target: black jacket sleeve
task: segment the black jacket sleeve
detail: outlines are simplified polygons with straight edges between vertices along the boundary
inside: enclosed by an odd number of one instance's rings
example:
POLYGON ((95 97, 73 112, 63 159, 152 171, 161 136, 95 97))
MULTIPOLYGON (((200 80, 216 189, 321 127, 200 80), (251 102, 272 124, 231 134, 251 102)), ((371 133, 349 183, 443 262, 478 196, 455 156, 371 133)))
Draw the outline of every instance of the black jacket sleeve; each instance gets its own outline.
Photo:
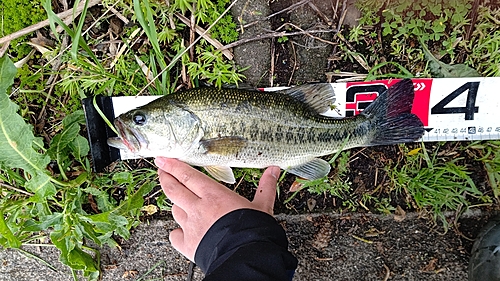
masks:
POLYGON ((240 281, 249 280, 291 280, 298 263, 297 259, 288 251, 288 241, 284 230, 271 215, 260 211, 247 209, 241 209, 230 212, 218 220, 207 232, 201 241, 195 254, 195 261, 205 274, 205 280, 236 280, 240 281))

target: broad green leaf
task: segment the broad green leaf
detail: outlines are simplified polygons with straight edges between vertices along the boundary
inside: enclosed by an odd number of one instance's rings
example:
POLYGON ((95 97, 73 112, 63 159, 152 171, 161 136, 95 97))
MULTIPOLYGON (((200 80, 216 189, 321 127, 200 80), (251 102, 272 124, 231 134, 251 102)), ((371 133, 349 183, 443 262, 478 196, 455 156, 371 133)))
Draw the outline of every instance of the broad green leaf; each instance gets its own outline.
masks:
POLYGON ((67 256, 67 259, 73 269, 78 269, 86 271, 98 271, 95 264, 93 257, 79 248, 75 248, 69 252, 67 256))
POLYGON ((100 273, 92 256, 85 252, 81 248, 81 243, 75 244, 75 239, 81 241, 81 238, 77 238, 79 235, 76 230, 70 231, 64 228, 60 228, 50 233, 50 237, 52 242, 61 252, 59 260, 64 264, 69 266, 73 269, 82 270, 84 271, 84 276, 90 277, 89 280, 96 280, 96 276, 100 273))
MULTIPOLYGON (((28 125, 18 113, 18 106, 9 99, 8 90, 11 86, 17 69, 7 56, 0 59, 0 164, 6 168, 20 168, 35 177, 46 179, 50 177, 46 174, 46 167, 50 160, 47 156, 39 153, 33 149, 33 145, 38 143, 32 132, 32 126, 28 125)), ((50 188, 50 185, 45 185, 46 188, 50 188)))
POLYGON ((64 128, 65 128, 71 125, 72 123, 85 124, 85 116, 83 110, 78 110, 68 115, 63 119, 62 124, 64 128))
POLYGON ((68 147, 69 144, 77 137, 80 130, 80 127, 78 123, 71 123, 69 126, 64 128, 59 134, 55 135, 51 141, 49 149, 48 148, 47 153, 52 159, 56 159, 59 163, 59 159, 62 159, 63 155, 67 156, 64 150, 68 147))
POLYGON ((79 135, 70 143, 69 144, 69 148, 71 149, 71 153, 76 157, 74 158, 80 159, 88 154, 90 149, 89 144, 87 139, 80 135, 79 135))
POLYGON ((132 183, 133 179, 132 173, 128 172, 118 172, 113 175, 112 179, 118 183, 116 184, 132 183))
POLYGON ((23 231, 27 231, 32 232, 44 230, 48 229, 49 227, 53 227, 54 225, 58 225, 62 223, 63 214, 61 213, 55 213, 53 214, 41 217, 39 222, 34 222, 36 221, 31 220, 25 223, 23 231))
POLYGON ((88 216, 84 219, 92 223, 95 227, 96 231, 100 233, 108 233, 113 232, 116 226, 116 225, 109 220, 110 215, 112 216, 111 212, 106 212, 104 213, 88 216))
POLYGON ((60 258, 59 259, 63 264, 70 265, 67 258, 69 251, 71 251, 75 246, 74 242, 71 240, 72 238, 71 232, 67 230, 60 225, 59 225, 54 228, 57 230, 55 230, 50 233, 50 237, 51 241, 61 252, 60 258))
POLYGON ((56 189, 50 180, 49 176, 43 173, 39 173, 34 175, 30 180, 26 182, 25 187, 28 190, 35 193, 35 197, 31 199, 34 201, 40 201, 44 198, 52 196, 56 194, 56 189))
POLYGON ((447 78, 470 77, 480 77, 481 75, 474 69, 466 65, 462 64, 449 65, 438 60, 428 49, 422 39, 421 41, 420 39, 422 48, 427 59, 429 63, 429 68, 434 77, 441 78, 447 78))
POLYGON ((97 234, 95 231, 93 227, 90 223, 84 221, 80 221, 80 225, 76 226, 79 227, 81 232, 88 238, 92 239, 92 241, 96 243, 100 246, 101 246, 99 238, 98 239, 97 234))
POLYGON ((7 225, 4 219, 4 215, 3 212, 0 212, 0 238, 5 238, 0 240, 0 244, 1 242, 3 247, 19 248, 21 245, 21 241, 15 236, 7 225))

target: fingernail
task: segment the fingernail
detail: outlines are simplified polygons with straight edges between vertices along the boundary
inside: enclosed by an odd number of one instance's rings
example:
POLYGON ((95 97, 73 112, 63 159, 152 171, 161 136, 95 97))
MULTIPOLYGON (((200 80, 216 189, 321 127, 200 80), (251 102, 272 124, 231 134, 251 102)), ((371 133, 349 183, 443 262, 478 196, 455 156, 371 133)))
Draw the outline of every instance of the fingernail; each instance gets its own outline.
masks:
POLYGON ((162 157, 158 157, 154 159, 155 164, 159 167, 162 167, 165 163, 165 159, 162 157))
POLYGON ((280 171, 281 171, 279 167, 272 167, 271 171, 271 175, 276 179, 278 179, 278 177, 280 173, 280 171))

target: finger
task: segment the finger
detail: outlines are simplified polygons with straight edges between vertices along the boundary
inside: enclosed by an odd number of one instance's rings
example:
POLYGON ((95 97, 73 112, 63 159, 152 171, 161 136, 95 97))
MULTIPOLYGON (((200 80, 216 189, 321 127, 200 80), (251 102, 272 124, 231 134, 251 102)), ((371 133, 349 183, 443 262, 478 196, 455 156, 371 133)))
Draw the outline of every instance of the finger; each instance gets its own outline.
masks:
POLYGON ((171 209, 172 215, 174 219, 180 226, 182 228, 184 227, 186 222, 188 218, 188 216, 186 212, 176 204, 174 204, 171 209))
POLYGON ((278 179, 280 172, 280 167, 269 167, 263 174, 259 182, 259 186, 258 187, 252 203, 256 207, 260 210, 268 213, 272 215, 273 211, 274 203, 276 195, 276 188, 278 179))
POLYGON ((184 233, 182 229, 181 228, 177 228, 177 229, 172 230, 169 235, 169 240, 174 248, 182 254, 186 256, 185 252, 184 239, 184 233))
POLYGON ((159 180, 163 191, 172 203, 176 204, 184 210, 188 210, 190 206, 195 206, 200 198, 190 190, 180 183, 179 184, 178 180, 171 175, 159 169, 158 175, 159 173, 159 180))
MULTIPOLYGON (((205 194, 206 188, 207 183, 214 182, 211 178, 187 164, 179 160, 161 157, 156 157, 155 162, 158 167, 174 177, 179 182, 184 185, 194 193, 201 197, 205 194)), ((222 188, 226 188, 223 185, 218 185, 222 188)), ((213 192, 213 189, 216 185, 213 186, 211 192, 213 192)))

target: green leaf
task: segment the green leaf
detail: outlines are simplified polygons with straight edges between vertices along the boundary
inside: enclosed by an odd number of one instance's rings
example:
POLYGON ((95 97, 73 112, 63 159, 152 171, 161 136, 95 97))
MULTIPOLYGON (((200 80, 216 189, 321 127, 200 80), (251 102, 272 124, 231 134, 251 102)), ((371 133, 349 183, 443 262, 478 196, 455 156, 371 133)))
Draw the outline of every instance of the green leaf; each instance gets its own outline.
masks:
MULTIPOLYGON (((80 16, 77 28, 76 29, 75 35, 73 39, 75 41, 79 43, 77 44, 73 43, 70 54, 71 54, 74 60, 77 61, 78 48, 80 44, 80 41, 83 41, 82 35, 82 31, 83 25, 85 21, 88 8, 88 2, 90 1, 84 0, 85 2, 84 7, 80 16)), ((76 6, 77 6, 79 1, 77 1, 76 0, 74 9, 76 10, 76 6)))
POLYGON ((85 252, 80 248, 74 248, 74 249, 68 252, 67 259, 73 269, 78 269, 86 271, 98 272, 99 271, 96 267, 95 261, 94 260, 92 256, 85 252))
POLYGON ((474 69, 468 66, 463 64, 449 65, 438 60, 429 50, 426 46, 423 40, 421 38, 420 42, 424 53, 428 61, 429 68, 434 77, 439 78, 446 78, 469 77, 480 77, 481 75, 474 69))
POLYGON ((133 179, 132 173, 128 172, 118 172, 120 173, 115 173, 112 178, 113 180, 117 182, 117 184, 132 183, 133 179))
POLYGON ((39 173, 34 176, 28 181, 27 181, 25 185, 26 189, 34 193, 35 193, 35 197, 30 199, 36 202, 41 202, 46 198, 55 195, 57 191, 55 187, 50 180, 52 179, 47 175, 43 173, 39 173))
POLYGON ((85 116, 83 110, 78 110, 68 115, 63 119, 62 124, 64 128, 65 128, 71 125, 72 123, 85 124, 85 116))
POLYGON ((91 239, 100 246, 101 246, 100 241, 93 227, 90 223, 84 221, 80 221, 80 225, 76 227, 79 227, 81 232, 87 237, 91 239))
POLYGON ((47 153, 52 159, 58 160, 64 152, 65 147, 66 149, 70 143, 77 137, 80 130, 80 126, 76 123, 71 123, 68 127, 64 128, 61 133, 55 135, 51 141, 50 146, 47 153))
POLYGON ((79 236, 78 229, 74 229, 71 231, 60 227, 52 232, 51 231, 50 237, 52 242, 61 252, 59 260, 64 264, 69 266, 73 269, 84 271, 84 276, 89 277, 89 280, 97 280, 99 272, 96 262, 91 255, 82 250, 80 243, 75 244, 75 240, 82 240, 79 236))
POLYGON ((89 144, 87 139, 80 135, 79 135, 70 143, 69 144, 69 149, 70 147, 72 154, 76 157, 74 158, 80 159, 88 154, 90 149, 89 144))
MULTIPOLYGON (((73 45, 79 45, 85 51, 87 55, 91 57, 93 61, 100 70, 104 70, 100 60, 96 57, 94 53, 86 43, 82 37, 77 37, 74 31, 67 26, 53 11, 51 5, 51 0, 43 0, 42 3, 43 8, 46 10, 47 14, 50 24, 51 29, 54 31, 54 34, 58 34, 55 31, 55 23, 59 24, 65 31, 74 41, 73 45)), ((71 56, 76 59, 76 53, 72 49, 71 56)), ((84 8, 87 11, 87 2, 84 8)), ((76 31, 77 33, 81 32, 81 29, 76 31)), ((84 10, 83 14, 87 13, 84 10)), ((82 17, 85 18, 85 16, 82 17)), ((79 60, 74 60, 77 61, 79 60)))
POLYGON ((0 243, 5 247, 18 248, 21 246, 21 241, 15 236, 7 225, 4 219, 4 215, 3 212, 0 212, 0 238, 4 238, 5 239, 0 239, 0 243))
POLYGON ((62 213, 56 213, 49 215, 40 217, 40 221, 36 222, 32 220, 28 221, 25 223, 23 231, 25 231, 32 232, 45 230, 56 225, 58 225, 62 223, 63 215, 62 213))
POLYGON ((53 194, 53 185, 50 183, 45 183, 51 179, 46 173, 46 167, 50 160, 47 156, 39 153, 32 148, 37 141, 32 132, 32 126, 28 125, 21 116, 17 114, 18 106, 10 100, 7 92, 13 83, 13 80, 16 73, 16 68, 7 56, 0 58, 0 165, 6 168, 20 168, 33 176, 31 187, 45 195, 49 194, 53 194), (37 186, 41 188, 33 188, 37 186), (46 184, 40 185, 43 182, 46 184))

